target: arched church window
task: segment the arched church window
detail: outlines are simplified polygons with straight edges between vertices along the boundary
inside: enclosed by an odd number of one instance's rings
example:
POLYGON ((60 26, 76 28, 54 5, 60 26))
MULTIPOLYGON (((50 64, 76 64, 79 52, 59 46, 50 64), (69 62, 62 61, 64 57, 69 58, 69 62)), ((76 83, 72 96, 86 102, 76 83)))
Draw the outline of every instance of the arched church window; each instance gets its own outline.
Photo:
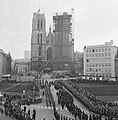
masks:
POLYGON ((43 29, 43 21, 41 19, 41 29, 43 29))
POLYGON ((38 22, 38 30, 39 28, 40 25, 39 24, 39 19, 38 22))

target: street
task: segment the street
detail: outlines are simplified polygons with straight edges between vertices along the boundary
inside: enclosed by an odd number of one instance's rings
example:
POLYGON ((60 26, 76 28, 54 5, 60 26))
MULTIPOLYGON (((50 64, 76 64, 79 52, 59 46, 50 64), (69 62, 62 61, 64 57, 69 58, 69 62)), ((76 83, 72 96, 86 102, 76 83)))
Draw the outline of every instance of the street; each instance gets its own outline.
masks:
MULTIPOLYGON (((56 92, 57 94, 57 91, 52 84, 51 88, 50 88, 55 102, 56 108, 58 113, 69 118, 74 119, 74 115, 73 117, 72 114, 71 115, 65 106, 63 110, 62 110, 61 105, 58 105, 58 98, 56 92)), ((89 112, 86 107, 77 100, 69 91, 65 90, 68 92, 69 92, 69 95, 70 93, 73 97, 74 99, 74 103, 78 108, 82 108, 80 109, 82 110, 86 113, 89 114, 89 112)), ((47 79, 48 83, 50 81, 54 81, 57 79, 51 79, 49 75, 48 76, 47 74, 42 76, 46 82, 47 79)), ((67 79, 66 77, 65 79, 67 79)))
MULTIPOLYGON (((31 116, 34 108, 36 111, 36 120, 43 120, 45 117, 45 120, 53 120, 54 118, 53 107, 47 107, 46 103, 46 99, 45 94, 42 98, 42 103, 30 105, 31 106, 26 106, 26 110, 27 112, 30 108, 31 114, 31 116)), ((23 105, 22 108, 24 107, 23 105)))

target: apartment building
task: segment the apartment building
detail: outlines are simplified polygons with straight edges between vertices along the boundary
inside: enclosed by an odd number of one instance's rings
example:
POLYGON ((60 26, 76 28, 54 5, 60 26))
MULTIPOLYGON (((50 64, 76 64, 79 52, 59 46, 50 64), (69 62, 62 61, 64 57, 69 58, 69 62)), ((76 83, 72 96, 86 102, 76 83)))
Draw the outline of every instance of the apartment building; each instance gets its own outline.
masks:
POLYGON ((102 45, 98 45, 86 46, 84 48, 84 75, 95 76, 101 76, 106 79, 114 78, 116 77, 115 74, 116 74, 115 67, 115 60, 117 53, 117 47, 115 46, 113 46, 113 40, 109 41, 111 42, 104 42, 106 43, 102 45))

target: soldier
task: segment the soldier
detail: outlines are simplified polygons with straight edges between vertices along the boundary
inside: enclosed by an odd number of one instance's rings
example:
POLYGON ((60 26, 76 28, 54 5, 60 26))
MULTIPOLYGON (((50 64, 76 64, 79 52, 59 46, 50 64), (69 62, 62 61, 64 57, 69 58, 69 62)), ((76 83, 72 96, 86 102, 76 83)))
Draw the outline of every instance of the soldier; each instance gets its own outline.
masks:
POLYGON ((61 120, 63 120, 63 115, 61 115, 61 120))
POLYGON ((36 110, 34 108, 33 113, 34 114, 36 115, 36 110))
POLYGON ((28 114, 30 117, 30 110, 28 110, 28 114))
POLYGON ((26 106, 24 106, 24 112, 26 112, 26 106))
POLYGON ((36 114, 33 113, 32 115, 32 119, 35 120, 36 114))

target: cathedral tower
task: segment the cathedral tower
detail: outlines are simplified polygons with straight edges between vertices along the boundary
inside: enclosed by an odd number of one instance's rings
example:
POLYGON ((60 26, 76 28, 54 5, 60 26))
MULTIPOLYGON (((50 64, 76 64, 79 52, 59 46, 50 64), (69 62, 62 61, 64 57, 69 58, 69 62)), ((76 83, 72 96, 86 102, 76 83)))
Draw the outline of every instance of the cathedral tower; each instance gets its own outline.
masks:
POLYGON ((46 57, 45 53, 46 54, 45 50, 45 46, 44 46, 46 39, 46 22, 44 13, 41 13, 39 8, 38 12, 35 12, 33 13, 32 26, 31 42, 31 69, 35 71, 39 68, 36 67, 39 66, 41 60, 45 60, 45 55, 46 57))
POLYGON ((72 28, 73 23, 72 20, 72 15, 67 13, 67 12, 62 13, 64 14, 57 14, 54 16, 53 17, 53 22, 54 26, 53 24, 54 29, 53 27, 54 31, 53 29, 54 35, 54 47, 53 45, 54 49, 54 61, 53 59, 54 65, 54 69, 57 70, 70 70, 72 67, 73 60, 74 48, 74 42, 72 28))

